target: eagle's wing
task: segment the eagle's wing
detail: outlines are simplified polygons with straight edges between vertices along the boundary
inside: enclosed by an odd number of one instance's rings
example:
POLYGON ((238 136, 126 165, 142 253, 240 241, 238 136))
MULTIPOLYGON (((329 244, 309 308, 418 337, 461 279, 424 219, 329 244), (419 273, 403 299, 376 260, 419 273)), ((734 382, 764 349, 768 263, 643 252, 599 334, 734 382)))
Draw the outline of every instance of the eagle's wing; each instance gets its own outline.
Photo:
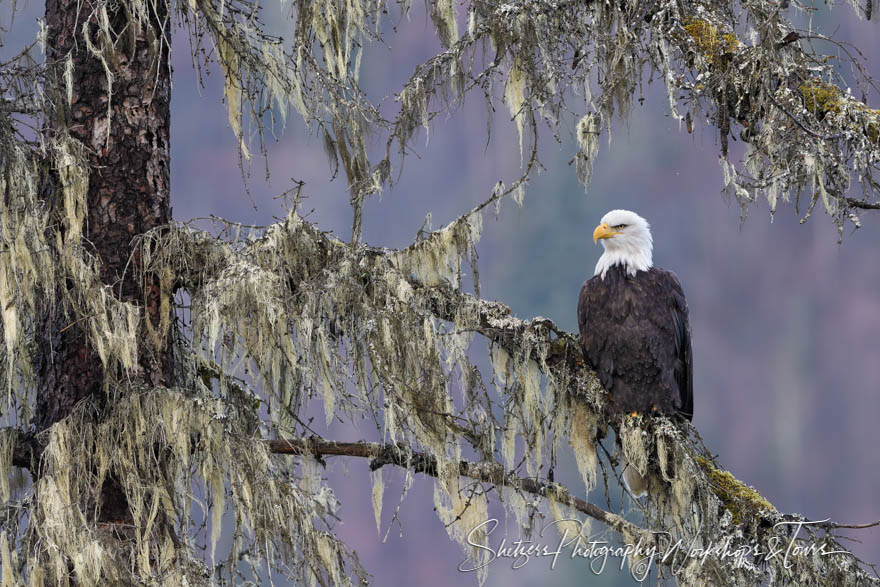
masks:
MULTIPOLYGON (((589 280, 583 284, 580 292, 577 313, 580 338, 585 360, 588 366, 596 370, 598 369, 598 360, 601 341, 597 340, 597 334, 602 334, 596 331, 593 325, 596 317, 591 315, 591 310, 595 305, 595 298, 597 293, 593 287, 593 280, 589 280)), ((603 381, 603 385, 608 386, 608 382, 603 381)))
POLYGON ((663 271, 673 294, 670 299, 670 308, 673 320, 676 354, 676 360, 674 368, 674 376, 679 388, 681 400, 681 414, 691 421, 693 414, 693 380, 691 339, 687 305, 683 290, 677 277, 673 272, 663 271))

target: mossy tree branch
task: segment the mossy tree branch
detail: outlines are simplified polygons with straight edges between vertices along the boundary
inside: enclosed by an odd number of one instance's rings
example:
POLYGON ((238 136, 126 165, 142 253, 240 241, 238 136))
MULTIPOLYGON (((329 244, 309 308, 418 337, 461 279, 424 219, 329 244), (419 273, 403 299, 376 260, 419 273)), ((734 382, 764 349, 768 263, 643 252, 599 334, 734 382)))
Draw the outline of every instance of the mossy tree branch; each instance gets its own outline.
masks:
MULTIPOLYGON (((272 452, 278 454, 325 456, 345 456, 371 459, 370 470, 376 470, 386 465, 392 465, 434 477, 438 476, 437 460, 427 453, 413 452, 406 446, 366 442, 337 442, 316 438, 296 439, 267 441, 272 452)), ((463 460, 458 463, 459 474, 503 488, 526 492, 538 496, 551 498, 604 524, 621 535, 638 536, 650 533, 620 516, 577 497, 561 484, 539 479, 522 478, 507 473, 499 463, 473 462, 463 460)))
POLYGON ((685 34, 678 36, 677 46, 684 56, 691 80, 679 85, 695 108, 703 103, 718 130, 727 191, 736 196, 744 210, 761 195, 766 196, 774 213, 779 201, 799 200, 803 191, 810 199, 803 220, 807 220, 818 201, 835 221, 841 239, 844 221, 859 227, 861 222, 853 210, 877 209, 877 155, 880 150, 880 112, 852 96, 831 57, 815 50, 816 43, 833 45, 856 74, 856 83, 863 96, 876 89, 858 51, 830 37, 795 29, 776 6, 760 2, 742 6, 740 12, 710 3, 700 3, 697 10, 683 21, 685 34), (749 145, 742 166, 729 162, 728 142, 738 125, 740 139, 749 145), (867 194, 863 201, 846 196, 855 175, 867 194))

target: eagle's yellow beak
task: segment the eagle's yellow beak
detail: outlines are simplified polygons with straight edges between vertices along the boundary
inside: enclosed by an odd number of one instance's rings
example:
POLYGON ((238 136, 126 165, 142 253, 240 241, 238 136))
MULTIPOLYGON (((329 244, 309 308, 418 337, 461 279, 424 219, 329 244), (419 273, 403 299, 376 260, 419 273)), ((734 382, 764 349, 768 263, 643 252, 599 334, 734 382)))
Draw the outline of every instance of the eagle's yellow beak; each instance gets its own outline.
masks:
POLYGON ((601 239, 611 238, 621 233, 617 231, 612 230, 607 223, 603 223, 595 228, 593 235, 594 245, 601 239))

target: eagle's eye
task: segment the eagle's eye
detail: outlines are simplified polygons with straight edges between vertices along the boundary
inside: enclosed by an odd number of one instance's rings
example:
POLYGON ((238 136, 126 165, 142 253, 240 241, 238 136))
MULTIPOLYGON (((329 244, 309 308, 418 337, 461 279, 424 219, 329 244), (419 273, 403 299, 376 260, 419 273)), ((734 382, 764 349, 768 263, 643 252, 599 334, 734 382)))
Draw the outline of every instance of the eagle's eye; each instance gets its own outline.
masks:
POLYGON ((619 224, 611 227, 614 228, 612 229, 619 230, 624 228, 628 225, 624 224, 619 224))

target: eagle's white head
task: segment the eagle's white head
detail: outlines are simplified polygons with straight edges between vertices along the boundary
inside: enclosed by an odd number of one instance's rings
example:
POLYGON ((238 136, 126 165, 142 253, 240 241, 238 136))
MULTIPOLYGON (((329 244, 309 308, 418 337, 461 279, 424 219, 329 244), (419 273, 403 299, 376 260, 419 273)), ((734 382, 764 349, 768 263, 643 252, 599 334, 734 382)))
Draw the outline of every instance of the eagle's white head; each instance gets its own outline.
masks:
POLYGON ((600 240, 604 248, 604 252, 598 261, 593 275, 599 275, 604 279, 607 270, 616 264, 624 265, 629 275, 635 276, 638 271, 644 271, 652 267, 652 239, 648 222, 636 213, 626 210, 613 210, 604 215, 598 227, 594 230, 593 237, 594 243, 600 240))

